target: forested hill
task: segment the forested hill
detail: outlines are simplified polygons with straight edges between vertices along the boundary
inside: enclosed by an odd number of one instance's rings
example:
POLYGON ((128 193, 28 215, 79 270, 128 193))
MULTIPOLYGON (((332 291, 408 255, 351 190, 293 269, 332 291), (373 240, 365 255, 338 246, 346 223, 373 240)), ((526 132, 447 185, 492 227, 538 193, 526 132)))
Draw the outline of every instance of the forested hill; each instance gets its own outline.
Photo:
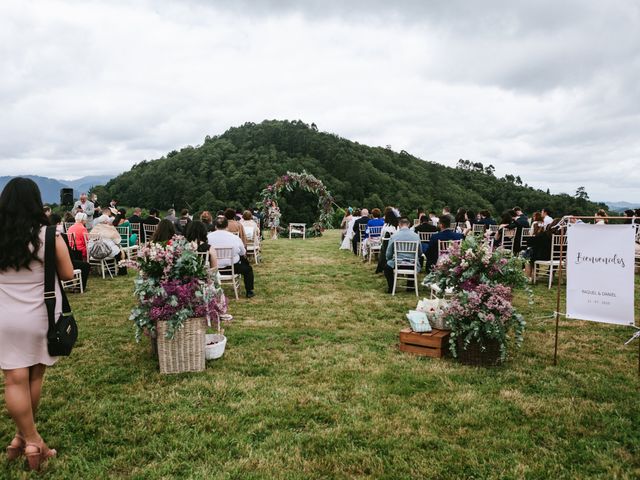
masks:
MULTIPOLYGON (((316 129, 314 124, 308 125, 300 121, 265 121, 259 124, 248 123, 240 127, 230 129, 220 136, 207 137, 201 146, 183 148, 157 160, 141 162, 109 182, 103 195, 118 199, 121 204, 163 208, 188 206, 193 211, 205 209, 217 210, 227 206, 240 207, 252 206, 258 199, 260 191, 277 177, 288 171, 306 171, 315 175, 327 185, 340 206, 354 206, 381 207, 395 205, 405 212, 413 212, 417 206, 438 210, 445 205, 474 209, 487 208, 496 214, 517 204, 530 211, 548 207, 559 212, 593 213, 599 205, 566 194, 554 195, 523 185, 517 173, 496 179, 491 166, 461 160, 457 169, 419 159, 404 151, 397 153, 388 148, 365 146, 316 129)), ((288 198, 289 203, 314 203, 304 196, 296 199, 288 198)))

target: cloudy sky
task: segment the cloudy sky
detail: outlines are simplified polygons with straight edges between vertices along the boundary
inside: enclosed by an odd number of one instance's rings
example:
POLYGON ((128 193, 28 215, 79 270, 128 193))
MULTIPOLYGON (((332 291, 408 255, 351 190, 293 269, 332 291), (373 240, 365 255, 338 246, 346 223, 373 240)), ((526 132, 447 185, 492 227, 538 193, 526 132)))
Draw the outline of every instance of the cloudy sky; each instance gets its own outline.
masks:
POLYGON ((180 146, 201 144, 205 136, 219 134, 231 126, 268 119, 299 119, 360 143, 402 149, 427 160, 453 165, 461 158, 495 164, 497 174, 514 173, 532 186, 573 194, 578 186, 585 186, 592 199, 640 201, 640 3, 636 0, 538 0, 534 1, 376 0, 182 0, 178 1, 4 0, 0 1, 0 175, 35 174, 63 178, 119 172, 144 159, 155 159, 180 146))

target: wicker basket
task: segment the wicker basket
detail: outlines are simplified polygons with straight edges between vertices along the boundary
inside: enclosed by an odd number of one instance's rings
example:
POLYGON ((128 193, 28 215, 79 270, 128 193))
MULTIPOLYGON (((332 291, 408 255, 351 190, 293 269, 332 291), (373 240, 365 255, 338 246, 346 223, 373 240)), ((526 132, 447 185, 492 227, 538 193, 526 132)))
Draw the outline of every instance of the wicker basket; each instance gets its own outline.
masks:
POLYGON ((164 374, 168 374, 197 371, 203 371, 205 368, 205 355, 204 351, 205 343, 205 319, 200 317, 188 319, 184 324, 182 328, 177 331, 172 339, 166 338, 167 324, 161 321, 157 323, 157 347, 160 373, 164 374))
POLYGON ((433 328, 441 330, 450 330, 450 327, 446 321, 444 316, 441 311, 439 312, 431 312, 427 313, 428 318, 430 323, 433 328))
POLYGON ((480 345, 476 340, 472 340, 465 350, 464 345, 464 340, 459 337, 456 339, 457 353, 457 357, 460 362, 467 365, 488 367, 489 366, 497 366, 502 364, 500 356, 500 344, 497 340, 491 339, 486 339, 484 342, 485 350, 483 351, 480 345))

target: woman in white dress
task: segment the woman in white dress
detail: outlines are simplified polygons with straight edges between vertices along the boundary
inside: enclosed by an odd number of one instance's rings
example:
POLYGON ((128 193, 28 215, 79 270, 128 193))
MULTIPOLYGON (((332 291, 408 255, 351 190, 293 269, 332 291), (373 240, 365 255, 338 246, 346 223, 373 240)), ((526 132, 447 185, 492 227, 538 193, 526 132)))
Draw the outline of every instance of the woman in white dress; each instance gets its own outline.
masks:
POLYGON ((340 249, 343 250, 352 250, 352 241, 354 234, 354 229, 353 229, 355 221, 361 218, 361 213, 359 209, 357 209, 352 216, 348 223, 345 235, 341 244, 340 249))

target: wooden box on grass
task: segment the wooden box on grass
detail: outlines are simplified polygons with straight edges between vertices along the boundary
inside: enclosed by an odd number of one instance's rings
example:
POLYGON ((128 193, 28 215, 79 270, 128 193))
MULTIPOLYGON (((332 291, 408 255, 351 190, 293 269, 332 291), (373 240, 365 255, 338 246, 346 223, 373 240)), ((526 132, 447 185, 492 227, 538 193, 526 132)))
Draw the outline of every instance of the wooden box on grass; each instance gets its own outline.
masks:
POLYGON ((418 355, 439 358, 444 357, 449 350, 449 330, 444 330, 434 329, 430 332, 420 333, 415 332, 409 328, 405 328, 400 331, 400 342, 399 346, 400 350, 406 352, 418 355))

